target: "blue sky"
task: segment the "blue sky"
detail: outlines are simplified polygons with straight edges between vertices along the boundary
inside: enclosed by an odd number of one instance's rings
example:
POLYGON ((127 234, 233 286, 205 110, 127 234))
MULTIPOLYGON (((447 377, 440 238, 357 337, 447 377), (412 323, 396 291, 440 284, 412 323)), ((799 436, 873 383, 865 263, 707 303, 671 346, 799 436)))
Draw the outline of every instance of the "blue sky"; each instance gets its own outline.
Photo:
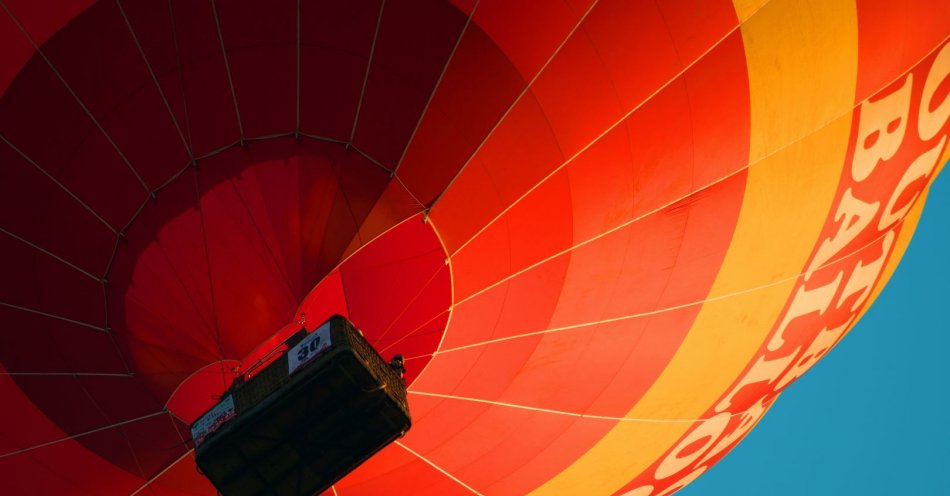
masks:
POLYGON ((749 436, 723 460, 676 496, 811 495, 950 495, 950 365, 950 325, 947 321, 950 292, 950 168, 935 179, 918 229, 894 276, 864 318, 827 356, 787 390, 749 436))

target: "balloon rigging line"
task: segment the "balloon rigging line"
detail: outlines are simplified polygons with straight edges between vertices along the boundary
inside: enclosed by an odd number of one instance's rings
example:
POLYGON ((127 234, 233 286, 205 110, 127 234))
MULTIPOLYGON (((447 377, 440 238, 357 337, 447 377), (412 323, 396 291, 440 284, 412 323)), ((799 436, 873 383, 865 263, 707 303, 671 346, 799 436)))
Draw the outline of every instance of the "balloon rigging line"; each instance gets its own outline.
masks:
POLYGON ((819 266, 794 275, 784 277, 761 285, 700 300, 649 311, 604 319, 595 321, 545 329, 537 331, 512 335, 446 349, 439 350, 431 354, 414 356, 404 359, 407 361, 504 342, 529 337, 591 327, 599 325, 619 322, 671 312, 747 294, 784 284, 802 277, 806 278, 815 272, 825 269, 846 259, 862 253, 866 249, 874 245, 903 223, 904 218, 901 219, 878 236, 847 254, 834 258, 819 266))
MULTIPOLYGON (((450 310, 450 308, 446 308, 435 315, 419 326, 407 333, 401 336, 392 343, 378 351, 381 354, 395 346, 404 340, 415 335, 415 333, 424 328, 450 310)), ((431 354, 420 357, 413 357, 416 358, 423 358, 425 357, 432 356, 431 354)), ((375 341, 378 343, 381 341, 377 340, 375 341)))
POLYGON ((335 485, 334 485, 330 487, 332 488, 331 489, 334 495, 334 496, 338 496, 338 493, 335 487, 335 485))
POLYGON ((354 145, 348 144, 349 148, 353 149, 367 160, 385 171, 392 176, 395 174, 393 170, 388 167, 384 165, 378 160, 371 156, 360 148, 354 145))
MULTIPOLYGON (((369 53, 366 67, 357 106, 354 117, 350 135, 347 143, 352 144, 355 136, 367 85, 372 62, 373 61, 384 10, 386 0, 381 0, 374 33, 369 53)), ((298 128, 299 126, 299 115, 298 117, 298 128)), ((299 78, 298 80, 298 89, 299 87, 299 78)), ((299 0, 298 1, 298 9, 299 7, 299 0)))
MULTIPOLYGON (((442 331, 435 349, 436 351, 442 348, 446 338, 447 332, 451 325, 454 314, 454 302, 456 297, 455 278, 452 259, 446 256, 445 263, 448 268, 449 284, 449 301, 448 314, 442 327, 442 331)), ((435 222, 431 222, 429 225, 440 244, 444 253, 448 253, 445 241, 435 222)), ((417 379, 425 374, 433 360, 428 360, 423 365, 416 377, 417 379)))
POLYGON ((174 11, 173 4, 173 0, 167 0, 171 37, 175 53, 175 65, 180 96, 182 104, 183 117, 189 150, 192 150, 190 165, 195 166, 196 162, 193 152, 193 138, 191 130, 190 118, 185 87, 184 73, 182 69, 181 57, 174 11))
POLYGON ((4 135, 0 134, 0 141, 2 141, 23 159, 30 164, 51 181, 68 195, 87 211, 115 235, 119 232, 112 226, 99 214, 67 187, 48 172, 35 161, 7 139, 4 135))
MULTIPOLYGON (((340 261, 321 278, 311 289, 303 299, 306 300, 315 291, 321 288, 322 284, 333 274, 339 271, 345 263, 375 241, 406 223, 418 217, 418 214, 407 217, 400 221, 389 227, 366 242, 358 246, 355 250, 340 261)), ((278 330, 266 339, 272 339, 279 331, 278 330)), ((311 137, 303 132, 301 136, 311 137)))
MULTIPOLYGON (((701 54, 685 66, 671 78, 662 84, 652 93, 635 105, 631 110, 624 114, 616 121, 550 172, 506 207, 455 250, 450 256, 455 256, 475 239, 534 191, 596 144, 604 137, 626 121, 632 115, 674 82, 680 79, 686 72, 740 28, 741 24, 733 28, 701 54)), ((701 190, 718 183, 744 169, 742 168, 696 191, 701 190)))
POLYGON ((95 276, 71 262, 25 239, 1 227, 0 228, 0 232, 1 232, 18 241, 60 262, 97 282, 101 282, 101 278, 95 276))
MULTIPOLYGON (((497 286, 552 260, 621 230, 662 211, 681 201, 685 200, 726 181, 794 145, 822 131, 834 122, 850 113, 852 109, 821 124, 811 131, 774 150, 728 174, 684 195, 624 222, 597 235, 580 242, 513 273, 493 283, 457 302, 457 306, 497 286)), ((508 211, 568 163, 564 163, 519 198, 456 250, 450 257, 453 257, 508 211)))
MULTIPOLYGON (((472 398, 459 397, 455 397, 446 395, 437 395, 433 393, 421 393, 413 391, 411 391, 411 393, 416 394, 432 396, 440 396, 453 399, 464 400, 483 403, 488 403, 500 405, 504 406, 508 406, 514 408, 519 408, 533 410, 544 411, 548 411, 552 413, 560 414, 564 415, 577 416, 589 418, 599 418, 615 420, 622 421, 629 421, 636 420, 645 421, 668 422, 691 422, 687 420, 666 420, 644 419, 635 419, 615 418, 595 416, 591 416, 582 414, 578 414, 567 412, 563 412, 551 410, 541 409, 536 409, 536 408, 519 405, 510 404, 497 402, 491 402, 487 400, 480 400, 472 398)), ((785 281, 786 280, 781 280, 783 281, 774 282, 758 288, 753 288, 749 290, 744 291, 735 293, 733 293, 733 295, 740 294, 744 292, 749 292, 754 290, 776 285, 777 284, 785 281)), ((189 454, 187 452, 185 455, 174 462, 160 473, 156 476, 156 478, 169 469, 175 464, 189 454)), ((419 458, 428 463, 434 467, 438 469, 436 466, 427 460, 423 458, 414 452, 397 442, 397 444, 400 444, 403 448, 407 449, 410 453, 416 454, 419 458)), ((716 299, 720 299, 730 295, 725 295, 723 296, 707 300, 703 300, 706 301, 712 301, 716 299)), ((455 349, 445 350, 442 351, 438 353, 442 352, 453 351, 457 349, 461 349, 462 348, 457 348, 455 349)), ((140 489, 133 493, 131 494, 136 494, 143 489, 141 487, 140 489)), ((452 477, 452 476, 445 472, 440 469, 440 471, 441 471, 450 477, 452 477)), ((537 333, 532 333, 524 335, 525 336, 532 335, 537 333)), ((671 309, 666 309, 668 310, 675 309, 678 307, 671 307, 671 309)), ((0 458, 2 458, 10 455, 2 455, 0 458)), ((64 261, 66 260, 60 260, 67 264, 69 263, 64 261)), ((687 196, 692 196, 695 192, 689 195, 687 196)), ((695 421, 703 420, 705 419, 698 419, 695 421)), ((116 374, 119 375, 126 375, 124 374, 116 374)), ((147 486, 151 481, 145 485, 147 486)), ((459 481, 458 481, 460 484, 464 485, 459 481)), ((334 494, 336 491, 334 487, 334 489, 334 494)), ((5 374, 8 375, 14 375, 12 374, 5 374)), ((472 298, 470 297, 465 300, 472 298)), ((648 315, 646 314, 640 314, 643 315, 648 315)), ((453 479, 458 480, 453 477, 453 479)), ((82 435, 86 435, 84 434, 79 434, 82 435)), ((209 265, 209 269, 210 271, 210 267, 209 265)), ((5 138, 4 141, 6 141, 5 138)), ((299 24, 299 19, 298 22, 299 24)), ((748 167, 747 165, 746 168, 748 167)), ((803 275, 805 274, 800 274, 803 275)), ((474 296, 476 295, 471 295, 474 296)), ((703 302, 698 302, 701 303, 703 302)), ((78 434, 77 437, 79 436, 78 434)), ((144 485, 143 488, 145 487, 144 485)))
POLYGON ((600 0, 594 0, 553 52, 506 109, 472 152, 452 178, 435 198, 429 206, 432 210, 445 193, 456 181, 467 167, 474 159, 490 138, 514 109, 521 100, 530 90, 534 84, 580 27, 600 0))
POLYGON ((181 442, 181 446, 187 446, 190 440, 191 441, 190 433, 188 439, 183 436, 176 420, 176 419, 180 421, 185 425, 189 425, 188 423, 183 421, 176 415, 173 412, 169 411, 169 422, 175 431, 181 442))
POLYGON ((141 486, 130 494, 129 496, 135 496, 148 487, 156 480, 193 453, 194 448, 190 448, 178 458, 170 463, 156 474, 149 479, 141 486))
POLYGON ((198 213, 200 222, 203 252, 204 252, 209 286, 209 292, 212 316, 214 327, 214 337, 218 348, 219 358, 225 358, 221 337, 220 325, 216 303, 213 276, 213 272, 210 254, 208 248, 208 241, 203 208, 201 208, 201 201, 200 186, 198 178, 198 170, 193 168, 194 181, 196 197, 196 209, 198 213))
MULTIPOLYGON (((290 131, 288 132, 279 132, 266 134, 253 137, 245 137, 244 142, 245 146, 249 142, 261 141, 265 141, 280 138, 288 137, 292 138, 296 138, 295 132, 290 131)), ((240 141, 238 141, 238 146, 240 146, 240 141)))
POLYGON ((439 76, 435 83, 426 103, 400 156, 393 171, 393 175, 398 171, 420 127, 428 112, 430 106, 458 49, 465 35, 480 4, 480 0, 476 0, 471 10, 468 14, 465 22, 460 31, 457 39, 443 66, 439 76))
POLYGON ((18 376, 35 377, 42 377, 46 376, 55 377, 133 377, 134 373, 108 373, 86 372, 0 372, 0 376, 10 376, 14 377, 18 376))
POLYGON ((95 117, 90 110, 74 91, 44 52, 9 9, 4 0, 0 0, 0 5, 20 31, 27 39, 29 43, 35 51, 44 61, 88 117, 115 151, 147 193, 151 194, 151 191, 141 176, 110 136, 95 117))
MULTIPOLYGON (((396 316, 392 319, 388 325, 376 340, 378 342, 383 340, 395 324, 418 299, 432 283, 445 267, 442 263, 441 263, 427 280, 396 316)), ((394 345, 390 345, 387 349, 394 345)))
MULTIPOLYGON (((241 194, 232 178, 227 181, 230 185, 232 190, 242 206, 248 219, 253 226, 256 234, 260 241, 264 246, 276 271, 280 276, 281 281, 285 283, 286 288, 291 296, 291 305, 296 306, 300 300, 290 280, 290 276, 285 267, 280 262, 272 247, 265 237, 261 228, 254 216, 243 195, 241 194)), ((233 213, 229 209, 228 214, 233 213)), ((232 214, 230 218, 235 219, 232 214)))
MULTIPOLYGON (((354 212, 353 206, 349 200, 349 196, 345 187, 342 186, 343 184, 341 177, 342 172, 338 172, 336 168, 331 166, 330 171, 339 186, 337 191, 342 197, 343 202, 350 217, 355 231, 354 235, 357 241, 361 243, 362 241, 360 232, 363 225, 361 221, 354 212)), ((366 220, 365 216, 362 221, 366 220)))
MULTIPOLYGON (((665 204, 613 227, 585 240, 575 244, 514 272, 456 302, 456 305, 460 305, 502 284, 549 262, 624 229, 656 214, 676 203, 724 182, 749 168, 747 165, 688 194, 680 198, 676 198, 665 204)), ((484 229, 482 230, 453 253, 450 257, 455 257, 468 243, 476 238, 484 229)))
MULTIPOLYGON (((599 135, 517 198, 461 245, 449 257, 455 256, 463 249, 535 190, 598 142, 668 86, 681 77, 693 66, 740 28, 741 24, 733 29, 673 77, 599 135)), ((719 179, 686 194, 650 211, 544 260, 548 260, 598 239, 669 207, 678 202, 689 198, 730 178, 820 132, 836 121, 850 114, 859 107, 860 103, 846 111, 819 124, 815 128, 767 153, 719 179)), ((885 88, 908 74, 925 59, 935 52, 935 47, 909 68, 881 88, 885 88)), ((503 283, 505 279, 495 284, 503 283)), ((539 265, 535 264, 528 269, 539 265)))
POLYGON ((186 424, 190 424, 192 422, 186 422, 169 409, 169 404, 183 386, 191 379, 205 370, 217 366, 223 366, 224 362, 230 362, 240 364, 240 360, 224 358, 204 365, 188 374, 175 388, 168 396, 164 403, 163 408, 169 411, 174 418, 177 418, 186 424))
MULTIPOLYGON (((6 143, 15 151, 45 174, 48 178, 58 185, 108 228, 113 233, 118 236, 104 274, 104 278, 108 277, 122 241, 122 233, 128 230, 144 209, 146 205, 152 201, 152 197, 146 199, 129 221, 122 231, 118 231, 110 225, 100 216, 84 203, 76 196, 13 145, 0 134, 0 139, 6 143)), ((165 189, 190 169, 194 169, 198 163, 211 158, 230 149, 240 146, 241 142, 238 140, 220 147, 190 161, 160 185, 152 192, 156 195, 165 189)), ((318 141, 339 144, 345 144, 345 142, 334 138, 308 133, 300 133, 301 136, 318 141)), ((282 133, 284 134, 266 135, 246 139, 245 141, 269 140, 292 136, 294 133, 282 133)), ((363 151, 353 147, 365 158, 375 165, 390 173, 391 171, 363 151)))
MULTIPOLYGON (((578 413, 530 406, 461 396, 433 393, 422 392, 409 389, 408 393, 417 395, 444 399, 448 399, 510 408, 535 412, 546 413, 577 418, 623 422, 654 423, 692 423, 708 421, 711 418, 683 419, 668 419, 646 418, 620 417, 578 413)), ((744 415, 746 411, 729 413, 730 418, 744 415)))
MULTIPOLYGON (((305 300, 325 282, 330 276, 336 272, 349 260, 377 239, 378 239, 401 226, 405 223, 417 217, 419 214, 408 217, 394 224, 372 238, 365 243, 360 245, 342 260, 340 261, 321 278, 312 288, 307 294, 304 299, 305 300)), ((275 336, 276 332, 270 336, 275 336)))
MULTIPOLYGON (((95 398, 89 391, 85 384, 78 379, 78 377, 73 377, 73 380, 86 397, 106 422, 112 422, 108 415, 95 398)), ((140 475, 143 479, 147 478, 138 456, 127 434, 124 429, 118 429, 117 434, 121 437, 129 451, 130 455, 136 466, 140 475)))
POLYGON ((425 206, 411 190, 394 171, 392 175, 402 188, 409 194, 412 199, 423 213, 424 215, 424 222, 427 217, 429 209, 425 206))
POLYGON ((115 335, 112 331, 110 323, 110 313, 108 287, 104 278, 103 280, 102 288, 103 300, 103 317, 106 327, 105 329, 113 346, 114 350, 128 373, 133 374, 132 369, 121 348, 115 335))
POLYGON ((126 234, 135 220, 139 217, 146 207, 156 199, 156 193, 153 191, 142 203, 141 202, 134 213, 118 233, 117 243, 125 240, 126 234))
MULTIPOLYGON (((102 280, 105 287, 113 265, 125 237, 122 231, 117 231, 115 239, 113 243, 112 252, 109 257, 108 263, 107 263, 103 273, 102 280)), ((123 229, 127 229, 137 217, 133 215, 129 222, 123 229)), ((142 210, 137 209, 137 213, 141 213, 142 210)))
POLYGON ((171 105, 164 92, 150 63, 143 48, 123 7, 120 0, 115 0, 118 8, 138 51, 161 98, 175 128, 190 159, 193 161, 194 157, 192 150, 172 109, 171 105))
POLYGON ((308 133, 301 131, 300 135, 304 137, 310 138, 319 141, 346 145, 346 141, 326 136, 308 133))
POLYGON ((157 412, 94 429, 77 434, 71 435, 28 447, 5 453, 0 454, 0 459, 21 454, 60 443, 66 441, 75 439, 122 426, 156 417, 160 415, 164 415, 168 413, 165 409, 157 412))
POLYGON ((239 129, 241 146, 243 146, 246 138, 244 129, 239 109, 236 93, 229 62, 223 37, 221 25, 217 11, 215 0, 210 0, 213 15, 224 62, 230 90, 236 118, 239 129))
POLYGON ((0 306, 22 311, 70 323, 98 331, 104 332, 108 332, 107 329, 99 326, 84 322, 53 314, 43 311, 14 304, 2 301, 0 301, 0 306))
POLYGON ((295 124, 294 137, 299 139, 301 126, 300 127, 301 113, 301 23, 301 0, 296 0, 296 6, 295 27, 296 31, 295 48, 295 62, 296 66, 295 73, 295 124))
POLYGON ((394 443, 438 471, 474 494, 479 496, 483 496, 482 494, 450 473, 427 458, 410 448, 397 439, 394 443))
MULTIPOLYGON (((213 331, 213 324, 206 321, 202 305, 197 302, 181 274, 169 255, 161 242, 156 240, 154 245, 165 260, 168 266, 170 271, 177 281, 179 287, 186 296, 195 315, 199 316, 202 327, 209 332, 213 331)), ((128 298, 127 305, 130 299, 140 304, 145 308, 149 306, 146 302, 135 298, 128 298)), ((170 328, 175 328, 176 326, 166 318, 162 318, 170 328)))

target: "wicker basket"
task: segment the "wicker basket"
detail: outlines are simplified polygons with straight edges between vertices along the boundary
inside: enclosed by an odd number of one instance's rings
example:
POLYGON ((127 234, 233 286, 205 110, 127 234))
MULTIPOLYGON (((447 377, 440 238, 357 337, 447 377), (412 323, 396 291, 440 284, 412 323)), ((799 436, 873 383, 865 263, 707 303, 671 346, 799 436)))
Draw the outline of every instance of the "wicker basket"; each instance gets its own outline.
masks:
MULTIPOLYGON (((340 315, 328 319, 330 343, 311 359, 291 371, 290 353, 282 354, 244 384, 234 388, 230 394, 234 407, 233 416, 196 445, 196 461, 199 468, 224 496, 239 496, 255 494, 308 495, 325 490, 372 455, 405 433, 411 426, 404 380, 378 354, 355 327, 340 315)), ((300 331, 286 341, 289 351, 307 338, 308 334, 300 331)))

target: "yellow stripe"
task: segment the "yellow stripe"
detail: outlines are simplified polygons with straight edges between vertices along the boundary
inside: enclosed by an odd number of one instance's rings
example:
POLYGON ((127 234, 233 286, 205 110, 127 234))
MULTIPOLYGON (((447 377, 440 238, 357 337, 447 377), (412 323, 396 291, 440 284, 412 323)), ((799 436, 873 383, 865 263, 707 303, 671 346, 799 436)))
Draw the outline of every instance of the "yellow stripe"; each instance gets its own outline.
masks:
POLYGON ((734 7, 738 18, 741 23, 745 23, 753 14, 770 0, 733 0, 734 7))
MULTIPOLYGON (((819 0, 772 0, 742 26, 750 80, 751 124, 750 166, 741 212, 730 247, 709 297, 747 290, 799 273, 806 264, 830 210, 844 162, 850 131, 857 65, 857 23, 854 2, 819 0)), ((626 416, 644 418, 700 418, 733 382, 763 342, 790 295, 793 281, 704 304, 689 334, 657 381, 626 416)), ((598 494, 615 492, 652 464, 680 439, 691 424, 647 424, 628 422, 618 424, 582 457, 534 492, 538 494, 598 494)))

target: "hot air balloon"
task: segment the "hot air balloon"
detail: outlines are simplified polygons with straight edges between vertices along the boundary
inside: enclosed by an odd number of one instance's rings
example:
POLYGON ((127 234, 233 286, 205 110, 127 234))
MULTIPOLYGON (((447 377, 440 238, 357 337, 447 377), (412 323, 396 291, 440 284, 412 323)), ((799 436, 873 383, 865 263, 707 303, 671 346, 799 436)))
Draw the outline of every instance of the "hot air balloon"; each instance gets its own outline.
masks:
POLYGON ((383 356, 404 355, 413 430, 332 487, 332 494, 670 494, 701 475, 742 439, 783 391, 846 334, 884 286, 910 240, 930 182, 948 158, 950 103, 950 4, 944 1, 800 0, 449 0, 165 0, 0 1, 0 393, 0 480, 5 494, 210 495, 215 491, 196 470, 188 424, 218 400, 230 383, 301 326, 340 313, 354 322, 383 356))

